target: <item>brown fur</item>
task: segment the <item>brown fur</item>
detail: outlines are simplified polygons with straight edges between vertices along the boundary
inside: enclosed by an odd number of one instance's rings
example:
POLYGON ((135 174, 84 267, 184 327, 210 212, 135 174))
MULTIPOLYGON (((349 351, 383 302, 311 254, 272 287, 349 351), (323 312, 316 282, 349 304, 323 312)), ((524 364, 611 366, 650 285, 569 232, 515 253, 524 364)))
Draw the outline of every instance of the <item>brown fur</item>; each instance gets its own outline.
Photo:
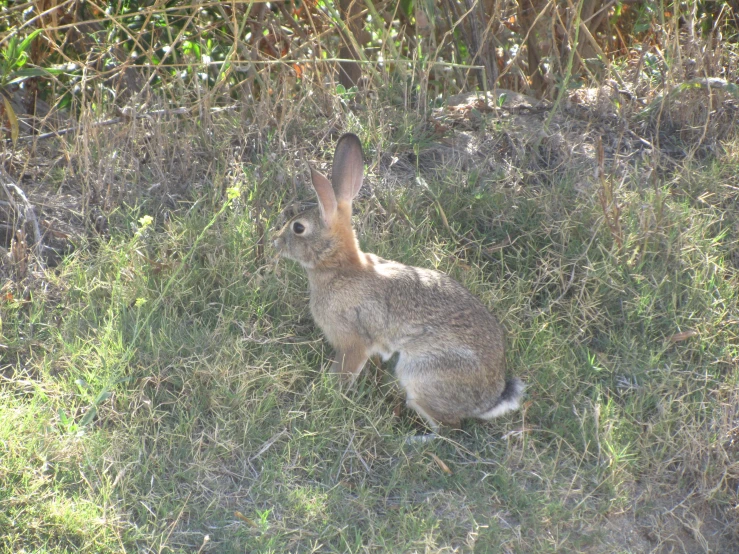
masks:
POLYGON ((337 210, 337 220, 331 229, 331 233, 337 245, 335 255, 330 259, 325 262, 333 267, 354 268, 359 268, 363 267, 365 263, 354 231, 351 225, 351 204, 339 203, 337 210))
POLYGON ((336 351, 332 371, 353 383, 370 356, 379 355, 386 359, 399 352, 396 374, 407 395, 407 403, 421 415, 434 430, 441 423, 457 427, 461 419, 471 417, 487 419, 516 408, 523 391, 523 385, 517 378, 505 382, 505 350, 504 331, 498 322, 474 296, 447 275, 433 270, 411 267, 361 252, 351 225, 351 201, 358 192, 362 181, 362 155, 359 141, 355 135, 344 135, 337 145, 331 184, 321 173, 312 171, 313 181, 319 200, 319 208, 307 211, 291 219, 273 240, 275 247, 281 255, 298 261, 306 270, 310 286, 310 307, 314 319, 336 351), (304 232, 296 232, 296 222, 303 226, 304 232))

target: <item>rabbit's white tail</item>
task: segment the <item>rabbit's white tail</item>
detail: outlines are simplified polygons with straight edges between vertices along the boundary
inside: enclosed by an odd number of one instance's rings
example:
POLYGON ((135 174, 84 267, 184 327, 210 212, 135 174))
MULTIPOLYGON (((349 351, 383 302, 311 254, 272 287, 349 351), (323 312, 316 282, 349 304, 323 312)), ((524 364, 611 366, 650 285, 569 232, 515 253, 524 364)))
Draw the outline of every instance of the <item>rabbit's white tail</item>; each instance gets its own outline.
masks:
POLYGON ((494 407, 482 414, 478 416, 480 419, 489 420, 499 416, 507 412, 518 409, 525 389, 524 383, 519 378, 514 378, 507 381, 505 386, 494 407))

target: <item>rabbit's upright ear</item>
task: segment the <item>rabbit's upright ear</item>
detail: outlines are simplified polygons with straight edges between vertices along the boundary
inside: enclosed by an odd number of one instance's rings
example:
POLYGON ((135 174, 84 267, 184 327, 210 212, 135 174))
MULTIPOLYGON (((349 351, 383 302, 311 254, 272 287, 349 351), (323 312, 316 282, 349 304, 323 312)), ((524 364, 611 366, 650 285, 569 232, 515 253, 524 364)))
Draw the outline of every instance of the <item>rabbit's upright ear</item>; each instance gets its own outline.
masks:
POLYGON ((363 154, 360 140, 355 134, 347 133, 340 138, 336 147, 332 173, 332 182, 336 197, 339 202, 350 202, 358 193, 361 187, 363 179, 363 154))
POLYGON ((317 195, 320 209, 323 220, 326 225, 330 225, 334 219, 337 209, 337 199, 331 184, 325 176, 311 167, 310 167, 312 185, 317 195))

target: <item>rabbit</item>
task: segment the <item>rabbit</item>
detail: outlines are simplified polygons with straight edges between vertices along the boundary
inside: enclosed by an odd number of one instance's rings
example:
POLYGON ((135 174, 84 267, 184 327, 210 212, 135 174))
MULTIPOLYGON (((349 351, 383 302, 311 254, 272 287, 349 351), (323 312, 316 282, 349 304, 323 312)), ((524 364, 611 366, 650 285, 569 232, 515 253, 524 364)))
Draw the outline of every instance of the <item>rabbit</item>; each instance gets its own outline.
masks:
POLYGON ((363 183, 363 155, 360 141, 356 135, 347 133, 339 139, 335 151, 331 181, 311 167, 312 184, 318 199, 318 207, 309 209, 290 219, 272 240, 279 256, 297 261, 307 272, 310 290, 310 307, 313 318, 335 350, 331 371, 340 375, 343 383, 351 386, 371 356, 378 355, 385 361, 398 352, 394 372, 406 395, 406 404, 420 415, 435 434, 441 425, 458 428, 463 418, 488 420, 518 408, 524 391, 524 383, 516 378, 505 381, 505 340, 502 326, 477 298, 446 274, 433 270, 403 265, 360 250, 351 222, 352 203, 363 183))

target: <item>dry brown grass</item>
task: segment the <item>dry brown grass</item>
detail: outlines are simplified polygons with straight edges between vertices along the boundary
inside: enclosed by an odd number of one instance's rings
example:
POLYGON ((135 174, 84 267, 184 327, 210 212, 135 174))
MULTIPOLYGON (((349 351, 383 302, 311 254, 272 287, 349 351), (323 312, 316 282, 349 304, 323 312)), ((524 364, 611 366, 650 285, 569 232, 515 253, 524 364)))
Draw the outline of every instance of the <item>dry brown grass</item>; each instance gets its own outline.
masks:
MULTIPOLYGON (((9 552, 231 551, 632 552, 736 552, 739 478, 739 309, 736 99, 730 87, 680 86, 736 66, 735 52, 727 45, 691 47, 682 35, 670 43, 681 49, 654 61, 659 78, 643 70, 648 55, 620 75, 629 92, 609 84, 575 91, 557 107, 501 89, 484 101, 467 95, 434 107, 419 102, 417 74, 378 66, 367 92, 335 92, 331 62, 318 64, 298 81, 287 71, 265 64, 258 77, 270 86, 235 99, 224 87, 211 89, 173 80, 165 94, 144 96, 133 112, 116 113, 100 91, 74 107, 79 127, 57 138, 30 137, 14 149, 6 142, 4 167, 27 195, 43 230, 43 269, 30 243, 3 244, 0 358, 0 508, 1 548, 9 552), (499 315, 509 331, 510 367, 528 382, 529 399, 521 413, 490 425, 473 424, 434 443, 408 447, 404 439, 421 425, 403 407, 387 368, 368 368, 356 392, 343 396, 319 369, 329 353, 309 318, 302 272, 290 264, 273 264, 266 234, 288 204, 313 200, 306 184, 306 162, 324 166, 340 132, 357 131, 366 146, 369 176, 355 218, 364 246, 384 256, 451 272, 499 315)), ((18 225, 15 209, 0 204, 7 225, 18 225)))

